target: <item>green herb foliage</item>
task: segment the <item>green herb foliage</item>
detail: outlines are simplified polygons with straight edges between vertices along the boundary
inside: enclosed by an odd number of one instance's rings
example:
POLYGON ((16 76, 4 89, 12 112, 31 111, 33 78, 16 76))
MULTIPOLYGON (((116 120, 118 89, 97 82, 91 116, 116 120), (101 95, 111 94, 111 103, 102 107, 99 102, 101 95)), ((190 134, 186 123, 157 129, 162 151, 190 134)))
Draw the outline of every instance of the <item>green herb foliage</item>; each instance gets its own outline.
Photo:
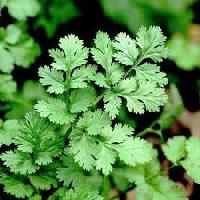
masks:
MULTIPOLYGON (((6 192, 18 198, 23 198, 33 200, 42 200, 42 191, 49 190, 48 200, 78 200, 102 200, 108 198, 108 192, 111 188, 110 179, 119 191, 125 191, 131 185, 136 184, 137 198, 141 200, 166 200, 170 199, 179 200, 187 200, 186 195, 180 187, 176 186, 174 182, 163 176, 156 150, 145 140, 139 137, 131 126, 125 123, 121 123, 118 117, 122 104, 127 111, 137 115, 149 112, 160 112, 160 107, 166 104, 168 98, 165 92, 165 87, 168 81, 165 73, 160 71, 159 63, 168 55, 164 37, 159 27, 151 26, 147 28, 143 27, 139 30, 135 39, 124 33, 120 33, 112 40, 105 32, 98 32, 94 41, 94 46, 90 49, 85 47, 83 41, 74 35, 68 35, 60 39, 58 48, 48 51, 53 63, 39 68, 40 83, 45 87, 49 95, 45 96, 35 104, 34 109, 26 114, 23 120, 12 120, 0 121, 0 147, 12 145, 11 148, 1 153, 0 158, 3 164, 0 170, 0 182, 6 192)), ((198 174, 199 168, 199 153, 200 140, 192 138, 188 139, 181 136, 170 140, 163 147, 163 151, 166 156, 173 164, 182 166, 188 174, 196 183, 200 182, 198 174)), ((165 114, 172 104, 167 104, 161 116, 165 119, 170 117, 165 114)), ((23 95, 34 99, 38 99, 26 90, 23 95)), ((174 87, 171 94, 176 94, 176 98, 179 98, 174 87)), ((172 111, 172 117, 177 115, 172 111)), ((164 129, 168 126, 165 122, 164 129)), ((9 82, 10 78, 4 79, 9 82)))

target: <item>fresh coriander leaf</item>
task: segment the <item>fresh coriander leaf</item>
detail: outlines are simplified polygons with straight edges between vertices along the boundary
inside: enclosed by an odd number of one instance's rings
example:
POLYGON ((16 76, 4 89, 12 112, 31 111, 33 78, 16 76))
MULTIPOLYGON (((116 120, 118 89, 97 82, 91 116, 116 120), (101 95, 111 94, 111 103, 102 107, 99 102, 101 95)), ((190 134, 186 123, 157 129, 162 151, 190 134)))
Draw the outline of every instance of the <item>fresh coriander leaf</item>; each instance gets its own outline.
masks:
POLYGON ((87 88, 79 89, 74 90, 71 94, 70 97, 71 102, 71 106, 70 111, 73 113, 82 112, 87 111, 88 107, 92 105, 96 98, 96 92, 94 88, 90 87, 87 88))
POLYGON ((99 31, 96 35, 96 37, 94 41, 95 45, 95 48, 93 48, 92 47, 91 52, 93 56, 93 59, 105 69, 108 69, 109 67, 112 63, 112 44, 111 40, 108 35, 107 33, 101 32, 99 31))
POLYGON ((40 118, 38 113, 34 112, 31 112, 26 114, 25 119, 20 121, 20 124, 18 133, 14 137, 14 142, 17 146, 17 149, 20 151, 34 154, 35 162, 36 164, 41 165, 46 165, 53 162, 53 158, 60 155, 64 146, 64 141, 62 137, 57 136, 54 132, 54 126, 48 121, 46 119, 40 118))
POLYGON ((65 57, 65 61, 66 67, 62 70, 66 70, 68 69, 73 70, 73 69, 82 65, 86 64, 88 56, 88 49, 83 46, 83 41, 78 38, 77 36, 73 35, 69 35, 62 38, 60 40, 59 47, 64 51, 65 57))
POLYGON ((162 149, 163 149, 165 156, 176 165, 180 160, 181 159, 185 157, 186 153, 185 148, 186 138, 183 136, 178 136, 174 137, 168 140, 167 144, 163 145, 162 149))
POLYGON ((122 101, 121 98, 120 99, 117 95, 110 92, 107 92, 104 96, 103 102, 104 100, 104 105, 105 113, 106 111, 113 120, 119 113, 119 110, 121 106, 122 101))
POLYGON ((153 178, 149 181, 148 182, 137 186, 136 188, 136 192, 138 200, 167 200, 171 199, 176 200, 188 200, 188 199, 180 186, 176 186, 175 183, 168 179, 168 178, 160 176, 156 176, 158 177, 153 178))
POLYGON ((101 177, 96 173, 92 173, 91 175, 86 175, 83 169, 76 163, 74 161, 72 157, 72 156, 67 153, 66 155, 62 157, 63 166, 58 168, 57 169, 56 174, 57 172, 57 178, 58 178, 60 182, 64 182, 64 186, 68 187, 71 183, 72 185, 72 186, 76 188, 76 187, 83 186, 87 185, 87 186, 91 185, 93 187, 99 189, 97 188, 101 185, 102 181, 101 177))
POLYGON ((108 88, 109 88, 109 85, 108 85, 106 77, 102 74, 102 73, 98 72, 95 74, 90 75, 90 79, 95 82, 95 84, 99 86, 99 87, 108 88))
POLYGON ((146 63, 141 65, 140 65, 135 68, 136 74, 136 79, 140 82, 149 81, 157 83, 159 87, 161 87, 165 86, 168 82, 168 80, 165 73, 164 72, 160 72, 160 67, 155 64, 152 64, 146 63))
POLYGON ((58 181, 56 177, 56 172, 57 164, 55 163, 49 165, 44 168, 41 169, 34 174, 30 176, 30 181, 33 186, 38 189, 43 190, 49 190, 53 187, 57 187, 58 183, 58 181))
POLYGON ((21 178, 17 176, 7 175, 3 175, 3 177, 0 177, 1 184, 5 185, 4 186, 4 192, 8 193, 9 194, 13 195, 17 198, 24 198, 29 197, 33 194, 34 190, 32 186, 28 184, 25 183, 21 178))
MULTIPOLYGON (((120 124, 115 125, 114 129, 108 124, 103 124, 98 116, 98 127, 100 124, 102 128, 99 128, 98 130, 91 134, 87 127, 87 123, 93 114, 97 116, 95 112, 88 112, 81 118, 79 122, 77 127, 78 129, 74 128, 70 137, 70 151, 74 157, 75 161, 82 167, 87 170, 90 170, 94 167, 99 170, 101 170, 107 176, 112 170, 112 166, 115 162, 117 156, 128 165, 134 166, 137 164, 143 164, 151 160, 152 156, 151 157, 152 150, 150 145, 146 144, 146 142, 138 138, 134 139, 131 137, 133 129, 125 125, 123 126, 120 124)), ((109 121, 105 122, 108 123, 109 121)))
POLYGON ((199 173, 200 167, 200 140, 197 138, 192 137, 186 141, 186 148, 187 156, 185 160, 181 161, 181 165, 185 168, 187 173, 195 182, 195 183, 200 184, 200 177, 199 173))
POLYGON ((152 159, 152 154, 151 156, 152 151, 151 146, 145 141, 141 139, 137 138, 133 139, 130 139, 126 140, 121 144, 119 146, 117 150, 119 154, 119 158, 123 161, 128 165, 132 166, 136 166, 138 164, 144 164, 152 159))
POLYGON ((39 69, 40 83, 45 86, 48 86, 47 92, 52 93, 58 94, 62 94, 65 90, 64 80, 63 73, 58 71, 54 69, 50 69, 48 66, 44 66, 44 67, 39 69))
POLYGON ((136 91, 126 95, 122 95, 127 101, 127 105, 129 112, 133 112, 141 114, 145 112, 145 110, 149 111, 150 112, 157 112, 160 110, 160 106, 164 105, 167 101, 167 96, 163 88, 157 88, 155 83, 151 82, 144 82, 140 84, 136 91))
POLYGON ((60 182, 64 182, 64 184, 67 188, 71 183, 73 187, 75 187, 85 183, 86 176, 85 178, 84 173, 84 172, 82 168, 76 163, 74 161, 71 157, 67 156, 63 156, 62 158, 63 164, 64 166, 57 169, 56 174, 57 172, 57 176, 56 176, 59 180, 60 182))
POLYGON ((22 174, 22 175, 35 173, 39 168, 39 167, 34 164, 30 154, 17 151, 16 152, 12 151, 8 151, 0 155, 1 160, 4 162, 4 165, 10 168, 11 172, 18 173, 22 174))
POLYGON ((65 102, 61 100, 53 98, 50 98, 46 100, 42 100, 38 101, 36 105, 34 106, 36 110, 37 111, 39 112, 41 117, 45 118, 48 117, 48 119, 52 122, 62 125, 63 124, 67 124, 75 120, 75 115, 69 112, 67 106, 65 102))
POLYGON ((103 200, 103 197, 99 195, 97 191, 91 189, 86 187, 82 187, 81 189, 80 187, 75 190, 76 191, 71 190, 67 191, 66 195, 65 200, 78 200, 76 199, 83 200, 103 200))
POLYGON ((53 59, 53 63, 51 65, 54 69, 59 70, 67 71, 65 70, 67 70, 66 65, 67 65, 67 61, 66 61, 64 52, 59 49, 53 49, 49 50, 49 52, 50 57, 54 58, 53 59))
POLYGON ((73 71, 71 79, 70 86, 72 88, 84 88, 88 87, 88 83, 89 83, 91 78, 96 72, 96 68, 94 66, 90 65, 86 66, 83 66, 79 68, 77 68, 73 71))
POLYGON ((166 47, 165 46, 166 37, 164 36, 160 28, 156 26, 150 26, 148 29, 145 27, 140 28, 139 33, 138 31, 136 41, 142 52, 142 59, 146 59, 149 58, 153 60, 155 62, 160 62, 165 58, 168 56, 168 51, 166 47))
POLYGON ((102 173, 106 175, 110 174, 112 170, 112 165, 115 163, 116 159, 116 153, 114 151, 110 151, 110 149, 103 144, 100 144, 99 147, 99 152, 96 157, 97 158, 96 162, 95 166, 96 164, 96 169, 98 170, 102 170, 102 173))
POLYGON ((111 121, 107 114, 101 111, 101 110, 97 110, 94 112, 89 111, 86 113, 84 113, 82 117, 78 120, 77 125, 78 128, 83 129, 87 131, 89 135, 95 135, 99 134, 100 131, 106 126, 111 124, 111 121))
POLYGON ((95 159, 94 158, 96 149, 96 147, 97 149, 95 140, 94 140, 89 137, 84 135, 80 136, 82 135, 78 136, 77 136, 70 141, 70 154, 71 152, 74 156, 75 162, 77 162, 83 169, 88 170, 88 171, 92 169, 95 163, 95 159))
POLYGON ((121 64, 128 65, 133 65, 135 62, 138 56, 139 52, 136 46, 136 41, 132 39, 125 33, 119 33, 115 38, 115 42, 114 40, 113 45, 116 51, 114 54, 115 59, 121 63, 121 64))

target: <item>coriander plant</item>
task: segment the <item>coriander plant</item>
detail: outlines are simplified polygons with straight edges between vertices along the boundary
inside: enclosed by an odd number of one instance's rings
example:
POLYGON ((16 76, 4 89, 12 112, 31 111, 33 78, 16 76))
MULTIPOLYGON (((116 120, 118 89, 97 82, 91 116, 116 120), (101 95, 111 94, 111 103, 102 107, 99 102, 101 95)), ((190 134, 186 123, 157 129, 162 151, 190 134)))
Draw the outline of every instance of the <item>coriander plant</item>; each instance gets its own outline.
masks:
MULTIPOLYGON (((158 153, 149 142, 141 138, 144 134, 135 133, 133 128, 119 119, 119 111, 122 105, 126 106, 127 111, 137 114, 160 111, 160 107, 166 104, 168 99, 165 90, 168 80, 165 73, 160 71, 158 64, 169 54, 165 44, 166 38, 158 27, 152 26, 148 28, 142 27, 137 34, 136 39, 133 39, 125 33, 120 33, 112 40, 105 32, 98 32, 94 41, 94 46, 90 49, 85 47, 83 41, 74 35, 67 35, 59 40, 59 48, 48 51, 53 62, 48 66, 39 67, 40 82, 51 95, 45 96, 35 104, 34 109, 26 114, 23 120, 16 120, 0 121, 0 145, 13 145, 0 155, 3 164, 0 168, 0 184, 4 186, 4 191, 18 198, 33 200, 47 199, 52 200, 90 200, 119 199, 119 193, 113 196, 109 195, 112 187, 119 191, 128 191, 130 186, 136 186, 137 200, 186 200, 187 198, 183 190, 165 176, 158 160, 158 153), (43 190, 48 190, 48 195, 44 195, 43 190)), ((196 183, 200 183, 199 170, 200 140, 181 136, 170 140, 162 146, 165 156, 176 166, 181 166, 186 169, 187 173, 196 183)), ((168 119, 164 113, 162 119, 168 119)), ((167 106, 165 110, 172 107, 167 106)))

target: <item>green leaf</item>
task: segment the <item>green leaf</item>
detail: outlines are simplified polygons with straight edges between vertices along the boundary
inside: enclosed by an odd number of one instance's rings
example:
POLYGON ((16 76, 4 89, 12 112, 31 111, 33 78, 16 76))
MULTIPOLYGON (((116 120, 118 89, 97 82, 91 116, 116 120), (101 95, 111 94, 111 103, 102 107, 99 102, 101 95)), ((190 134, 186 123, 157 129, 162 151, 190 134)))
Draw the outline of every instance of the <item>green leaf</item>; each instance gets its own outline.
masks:
POLYGON ((53 98, 50 98, 46 100, 41 100, 37 102, 37 104, 33 107, 35 108, 38 113, 39 111, 40 116, 44 118, 48 118, 50 121, 61 125, 63 124, 67 124, 74 121, 75 117, 75 115, 69 112, 67 106, 65 102, 61 100, 53 98))
POLYGON ((177 66, 181 69, 185 71, 190 71, 196 69, 194 68, 199 68, 200 64, 199 58, 200 54, 200 47, 198 43, 194 42, 192 38, 190 39, 186 38, 185 35, 178 34, 174 34, 174 35, 168 42, 168 46, 170 54, 169 53, 169 58, 175 62, 177 66), (187 51, 187 56, 185 56, 185 54, 187 51))
POLYGON ((0 180, 2 185, 3 183, 4 187, 4 192, 8 193, 9 194, 13 195, 17 198, 22 198, 29 197, 33 194, 34 190, 32 186, 25 183, 24 182, 20 177, 9 175, 3 175, 2 179, 1 177, 0 180))
POLYGON ((167 100, 167 96, 165 92, 164 88, 158 88, 154 82, 146 81, 137 84, 135 77, 131 77, 123 80, 118 83, 113 89, 106 93, 105 94, 104 99, 104 103, 105 111, 109 113, 109 115, 114 119, 119 112, 119 110, 121 103, 121 99, 118 97, 122 97, 126 99, 126 104, 129 112, 132 112, 141 114, 145 112, 145 110, 152 112, 159 111, 161 106, 165 104, 167 100))
MULTIPOLYGON (((83 41, 78 38, 77 36, 73 35, 69 35, 62 38, 60 40, 59 47, 64 51, 65 57, 65 64, 66 64, 65 68, 59 68, 65 71, 69 69, 71 70, 82 65, 86 64, 88 56, 88 49, 83 46, 83 41)), ((57 69, 59 69, 58 67, 57 69)))
POLYGON ((93 48, 92 47, 91 52, 93 56, 93 59, 105 69, 109 69, 108 68, 112 63, 112 43, 107 33, 106 33, 99 31, 96 35, 96 37, 94 41, 95 45, 95 48, 93 48))
POLYGON ((102 73, 98 72, 95 73, 97 74, 92 74, 90 77, 91 80, 95 82, 95 84, 99 86, 99 87, 108 88, 109 88, 109 86, 107 82, 108 82, 106 78, 102 73))
POLYGON ((136 166, 138 164, 144 164, 152 159, 152 149, 150 145, 144 140, 137 138, 134 139, 130 139, 126 140, 121 144, 119 146, 117 149, 117 150, 119 154, 119 158, 123 161, 128 165, 132 166, 136 166))
POLYGON ((121 65, 117 63, 112 63, 112 64, 108 70, 107 69, 108 75, 107 75, 108 77, 107 78, 109 82, 110 82, 114 85, 118 83, 123 77, 124 73, 123 69, 121 65))
POLYGON ((83 41, 78 38, 77 36, 73 35, 69 35, 64 37, 59 40, 59 47, 64 51, 58 50, 60 49, 50 50, 50 52, 49 52, 51 57, 53 57, 54 61, 55 62, 50 65, 54 66, 52 67, 58 70, 69 71, 70 69, 70 71, 77 67, 79 67, 87 63, 88 53, 88 49, 83 46, 83 41))
POLYGON ((145 164, 146 165, 141 164, 134 167, 127 166, 123 165, 117 167, 113 169, 113 171, 112 175, 115 183, 124 191, 126 191, 129 187, 131 182, 139 186, 143 184, 147 181, 147 184, 152 179, 156 177, 160 174, 160 163, 158 159, 157 160, 158 154, 157 152, 154 148, 152 151, 152 160, 145 164))
POLYGON ((56 174, 57 172, 57 176, 56 176, 59 180, 60 182, 64 182, 64 186, 68 187, 71 183, 73 188, 75 188, 79 186, 83 186, 87 185, 88 186, 92 186, 93 188, 97 188, 101 185, 102 181, 101 177, 96 173, 93 173, 89 175, 86 175, 84 170, 76 163, 74 161, 72 157, 67 152, 65 157, 64 155, 62 158, 63 166, 58 168, 57 169, 56 174))
POLYGON ((15 91, 16 93, 16 84, 14 80, 13 82, 12 76, 8 74, 0 74, 0 96, 1 100, 8 100, 6 99, 10 97, 10 95, 12 95, 15 91))
POLYGON ((142 59, 147 59, 147 58, 151 59, 155 62, 160 62, 165 58, 168 56, 168 51, 166 47, 165 46, 166 37, 164 36, 160 28, 156 26, 150 26, 148 29, 145 27, 140 28, 137 34, 137 36, 136 41, 139 46, 140 47, 142 52, 141 54, 142 59))
POLYGON ((14 136, 17 134, 19 128, 18 123, 18 121, 16 120, 6 120, 4 123, 2 128, 0 128, 0 148, 3 144, 6 145, 10 145, 13 141, 14 136))
POLYGON ((116 153, 114 151, 110 151, 110 149, 103 144, 100 144, 99 147, 99 152, 97 156, 95 157, 97 158, 96 162, 95 166, 96 164, 96 169, 98 170, 102 170, 102 173, 105 175, 109 175, 112 170, 112 166, 115 162, 116 158, 116 153))
POLYGON ((168 80, 165 73, 164 72, 160 72, 160 67, 155 64, 152 64, 146 63, 141 65, 140 65, 135 68, 136 74, 136 79, 140 82, 148 81, 155 82, 158 86, 162 87, 166 85, 168 82, 168 80))
POLYGON ((158 122, 161 127, 161 129, 166 129, 170 127, 182 112, 184 108, 183 101, 177 88, 174 84, 171 84, 170 87, 170 89, 168 93, 168 98, 169 98, 167 103, 164 107, 163 112, 162 112, 160 117, 158 121, 158 122))
POLYGON ((70 111, 73 113, 82 112, 87 111, 88 107, 92 105, 96 98, 96 92, 94 88, 90 87, 86 88, 80 89, 77 89, 72 92, 70 96, 71 106, 70 111))
POLYGON ((57 172, 57 176, 56 176, 59 180, 60 182, 64 182, 64 184, 67 188, 71 183, 73 187, 75 187, 85 183, 85 180, 86 178, 84 174, 84 170, 76 163, 74 161, 71 157, 67 156, 63 156, 62 158, 63 164, 64 166, 57 169, 56 174, 57 172))
POLYGON ((113 120, 119 113, 119 109, 121 106, 122 101, 120 97, 121 96, 126 95, 135 90, 136 88, 136 82, 135 78, 131 77, 132 78, 128 78, 121 81, 114 87, 113 92, 111 91, 106 92, 104 96, 104 107, 106 112, 110 114, 109 115, 113 120))
POLYGON ((104 105, 105 113, 106 111, 113 120, 119 113, 119 110, 121 106, 122 101, 117 95, 110 92, 108 92, 104 95, 103 102, 104 100, 104 105))
POLYGON ((121 79, 123 75, 123 71, 121 66, 120 65, 116 63, 112 63, 112 58, 113 54, 112 43, 107 33, 102 32, 98 32, 94 41, 95 43, 95 48, 92 48, 91 51, 93 58, 96 62, 97 64, 101 65, 104 69, 106 73, 105 75, 101 73, 99 73, 93 74, 92 79, 95 83, 101 87, 109 88, 110 83, 111 84, 115 84, 121 79))
POLYGON ((39 165, 46 165, 53 162, 53 158, 56 157, 57 157, 61 154, 64 147, 64 140, 65 139, 54 136, 55 137, 49 138, 47 138, 51 140, 49 141, 45 141, 41 142, 41 147, 36 154, 36 158, 35 163, 39 165))
POLYGON ((52 57, 54 62, 51 65, 54 69, 59 70, 61 70, 66 71, 67 69, 66 67, 67 61, 66 61, 64 52, 59 49, 52 49, 48 51, 50 52, 49 53, 50 57, 52 57))
POLYGON ((116 60, 122 64, 127 65, 133 65, 135 62, 138 56, 139 52, 136 46, 136 44, 135 40, 131 39, 126 33, 120 33, 115 37, 115 41, 113 43, 114 48, 116 49, 116 53, 114 53, 114 56, 116 60))
POLYGON ((23 36, 26 37, 26 40, 24 39, 22 40, 17 44, 11 48, 10 49, 11 54, 15 60, 15 64, 22 67, 27 68, 31 65, 40 54, 40 49, 38 45, 33 39, 28 36, 23 36))
POLYGON ((150 112, 156 112, 160 111, 160 106, 164 105, 167 101, 167 95, 165 94, 165 90, 162 88, 157 88, 155 83, 151 82, 144 82, 140 84, 136 91, 133 92, 127 95, 122 95, 127 101, 127 105, 129 112, 133 112, 141 114, 145 112, 145 110, 149 111, 150 112))
POLYGON ((74 157, 75 161, 82 167, 86 170, 90 170, 94 168, 94 167, 98 170, 102 170, 103 174, 108 175, 112 170, 112 166, 117 158, 117 155, 123 161, 127 164, 134 166, 138 164, 144 164, 152 159, 152 150, 151 146, 144 141, 137 138, 133 139, 132 134, 134 130, 126 125, 117 124, 113 129, 111 126, 110 121, 106 120, 103 124, 103 115, 98 111, 94 112, 89 112, 83 115, 83 116, 79 121, 76 128, 75 126, 70 136, 70 152, 74 157), (93 120, 92 118, 93 114, 94 115, 93 120), (88 127, 89 123, 91 126, 88 127), (95 119, 98 115, 99 117, 95 119), (92 119, 93 121, 89 121, 92 119))
POLYGON ((47 92, 52 93, 58 94, 62 94, 65 90, 64 84, 64 80, 63 73, 58 71, 54 69, 50 69, 48 66, 44 66, 42 69, 40 66, 39 73, 40 79, 40 83, 45 86, 48 86, 47 92))
POLYGON ((19 40, 22 33, 22 30, 17 27, 16 25, 12 24, 8 26, 7 29, 7 33, 6 38, 5 38, 8 43, 13 45, 17 43, 19 40))
POLYGON ((10 151, 6 151, 8 152, 2 153, 0 157, 2 161, 3 161, 5 166, 9 167, 11 172, 23 174, 23 175, 27 174, 31 174, 36 172, 36 171, 40 168, 33 163, 33 162, 30 154, 17 151, 16 152, 10 151))
POLYGON ((193 179, 195 183, 200 184, 200 173, 199 175, 200 167, 200 140, 197 138, 192 137, 186 141, 186 148, 187 156, 185 160, 181 161, 181 164, 185 169, 188 175, 193 179))
POLYGON ((83 200, 103 200, 103 197, 99 195, 97 191, 91 189, 86 187, 81 187, 83 188, 76 188, 76 190, 75 191, 71 190, 67 191, 66 193, 66 197, 63 199, 68 200, 78 200, 76 199, 83 200))
POLYGON ((25 119, 20 122, 20 128, 14 139, 14 143, 17 145, 17 149, 20 151, 34 154, 35 163, 39 165, 46 165, 53 162, 53 158, 59 156, 61 153, 63 149, 64 145, 64 140, 62 137, 56 136, 57 135, 53 132, 54 130, 54 126, 48 121, 46 119, 40 118, 38 113, 34 112, 31 112, 26 114, 25 119))
POLYGON ((28 199, 31 200, 42 200, 42 199, 41 195, 38 195, 36 194, 32 196, 28 199))
POLYGON ((123 95, 130 95, 128 94, 136 90, 137 85, 136 83, 136 79, 133 77, 129 77, 131 78, 127 78, 122 80, 118 83, 114 89, 115 92, 120 94, 123 95))
POLYGON ((41 139, 45 140, 43 142, 44 142, 52 135, 53 127, 46 119, 40 118, 38 113, 34 112, 30 112, 25 115, 25 119, 21 120, 19 124, 19 129, 18 134, 16 134, 14 138, 14 142, 17 146, 18 150, 24 152, 31 153, 37 150, 36 148, 41 146, 37 144, 42 142, 40 140, 41 139))
POLYGON ((171 199, 176 200, 188 200, 188 199, 180 186, 176 186, 175 183, 165 177, 159 176, 155 177, 157 178, 153 178, 148 182, 137 186, 136 189, 137 199, 140 200, 167 200, 171 199))
POLYGON ((8 0, 8 1, 7 5, 9 14, 13 17, 19 20, 23 20, 22 21, 26 20, 27 17, 33 17, 37 15, 40 9, 39 3, 35 0, 8 0))
POLYGON ((186 138, 183 136, 177 136, 175 137, 174 137, 168 140, 167 144, 162 146, 162 148, 164 152, 164 153, 168 160, 169 160, 174 164, 176 165, 178 161, 179 162, 182 158, 184 158, 186 154, 185 150, 185 146, 186 138))
MULTIPOLYGON (((22 67, 27 68, 32 64, 39 55, 40 53, 40 49, 37 43, 24 31, 25 27, 24 26, 20 24, 21 25, 10 24, 12 25, 9 25, 5 28, 1 28, 2 33, 6 35, 0 38, 0 57, 1 61, 0 66, 0 71, 10 73, 13 69, 15 64, 18 66, 22 67)), ((12 2, 17 1, 15 0, 12 2)))
POLYGON ((80 129, 86 130, 87 131, 89 135, 95 135, 99 134, 104 127, 111 124, 111 121, 107 114, 101 111, 101 110, 97 110, 93 112, 89 111, 83 114, 83 116, 79 119, 77 123, 77 127, 80 129))
POLYGON ((14 67, 14 65, 13 67, 15 61, 14 60, 14 59, 8 50, 4 49, 2 45, 0 43, 0 61, 1 59, 0 66, 0 70, 3 72, 7 72, 7 73, 12 71, 14 67))
POLYGON ((79 68, 77 68, 73 71, 71 79, 70 86, 72 88, 84 88, 88 87, 88 83, 89 83, 91 78, 90 77, 94 74, 96 73, 96 68, 94 66, 90 65, 86 66, 83 66, 79 68))
POLYGON ((57 186, 58 182, 57 178, 55 177, 56 175, 56 170, 55 172, 57 165, 55 164, 51 164, 40 170, 35 174, 30 176, 30 181, 33 186, 38 189, 43 190, 50 190, 52 186, 53 187, 55 188, 57 186))
POLYGON ((77 136, 70 141, 70 154, 71 152, 74 156, 75 162, 77 162, 83 169, 88 170, 88 171, 92 169, 95 163, 95 158, 94 160, 96 145, 95 141, 88 137, 84 135, 82 136, 77 136))

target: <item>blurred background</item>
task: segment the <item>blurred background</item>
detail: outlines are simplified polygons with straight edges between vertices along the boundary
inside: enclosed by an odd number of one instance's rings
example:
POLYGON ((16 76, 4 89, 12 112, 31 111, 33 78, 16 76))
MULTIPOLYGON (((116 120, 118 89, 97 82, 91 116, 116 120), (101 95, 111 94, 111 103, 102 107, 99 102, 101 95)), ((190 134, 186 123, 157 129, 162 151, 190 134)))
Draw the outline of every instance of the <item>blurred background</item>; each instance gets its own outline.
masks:
MULTIPOLYGON (((0 117, 2 120, 11 119, 17 119, 22 117, 24 113, 31 109, 35 101, 46 95, 43 88, 38 83, 38 77, 37 73, 39 66, 49 64, 51 60, 48 55, 48 50, 52 48, 56 48, 60 37, 72 33, 77 35, 84 40, 87 46, 91 46, 97 30, 107 31, 113 38, 118 32, 125 32, 134 37, 136 33, 141 26, 159 25, 164 33, 167 37, 167 45, 170 51, 169 58, 161 64, 161 70, 168 74, 169 81, 169 90, 171 105, 168 110, 177 112, 171 114, 178 119, 171 122, 164 128, 165 138, 180 134, 188 136, 193 135, 200 137, 200 14, 200 0, 82 0, 0 0, 0 110, 0 117), (172 92, 171 88, 175 88, 172 92)), ((150 126, 152 122, 160 117, 159 113, 155 114, 149 113, 141 116, 137 115, 130 115, 122 108, 120 116, 121 120, 127 121, 139 131, 143 130, 145 127, 150 126)), ((187 178, 182 176, 183 172, 179 169, 175 169, 170 176, 176 181, 184 185, 192 199, 199 199, 200 191, 200 187, 191 183, 187 178)), ((0 128, 2 123, 0 119, 0 128)))

